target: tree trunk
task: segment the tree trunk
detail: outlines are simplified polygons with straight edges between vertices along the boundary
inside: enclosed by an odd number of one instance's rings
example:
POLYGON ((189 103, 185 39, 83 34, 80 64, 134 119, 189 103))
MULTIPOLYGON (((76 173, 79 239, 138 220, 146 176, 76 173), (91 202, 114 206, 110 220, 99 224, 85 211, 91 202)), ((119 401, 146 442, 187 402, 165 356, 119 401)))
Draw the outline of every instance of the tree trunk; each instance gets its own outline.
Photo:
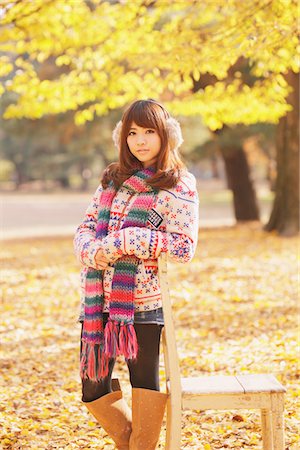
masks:
POLYGON ((213 154, 212 156, 211 154, 210 160, 211 164, 212 178, 216 179, 220 179, 220 175, 218 165, 218 160, 215 154, 213 154))
POLYGON ((293 109, 280 119, 277 129, 276 143, 277 163, 277 175, 275 187, 275 197, 273 207, 269 221, 263 228, 268 231, 277 230, 281 236, 292 236, 298 234, 299 230, 299 148, 298 144, 299 140, 299 86, 298 75, 291 71, 285 76, 286 80, 293 90, 289 95, 287 99, 288 103, 292 105, 293 109))
POLYGON ((14 188, 15 190, 19 190, 22 184, 28 181, 28 177, 25 175, 24 166, 23 164, 19 164, 15 162, 15 174, 14 178, 15 184, 14 188))
POLYGON ((241 146, 234 148, 232 145, 230 148, 222 146, 220 150, 224 160, 228 184, 228 188, 232 190, 234 206, 235 217, 237 221, 248 221, 259 220, 259 212, 257 204, 256 196, 250 176, 250 172, 248 163, 245 152, 241 146))

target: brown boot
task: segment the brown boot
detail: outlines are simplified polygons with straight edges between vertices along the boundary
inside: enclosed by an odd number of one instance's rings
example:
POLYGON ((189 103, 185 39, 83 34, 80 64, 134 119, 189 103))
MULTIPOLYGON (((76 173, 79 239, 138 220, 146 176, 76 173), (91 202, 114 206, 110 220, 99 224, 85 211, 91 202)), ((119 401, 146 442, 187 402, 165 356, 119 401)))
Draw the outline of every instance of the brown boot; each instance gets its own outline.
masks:
POLYGON ((155 450, 156 446, 158 442, 163 418, 167 399, 167 394, 152 390, 139 388, 133 388, 132 391, 132 433, 131 433, 129 446, 130 450, 155 450))
POLYGON ((131 411, 124 399, 120 390, 115 391, 110 393, 91 402, 84 402, 84 404, 108 434, 114 441, 118 450, 129 450, 129 440, 131 433, 131 411))

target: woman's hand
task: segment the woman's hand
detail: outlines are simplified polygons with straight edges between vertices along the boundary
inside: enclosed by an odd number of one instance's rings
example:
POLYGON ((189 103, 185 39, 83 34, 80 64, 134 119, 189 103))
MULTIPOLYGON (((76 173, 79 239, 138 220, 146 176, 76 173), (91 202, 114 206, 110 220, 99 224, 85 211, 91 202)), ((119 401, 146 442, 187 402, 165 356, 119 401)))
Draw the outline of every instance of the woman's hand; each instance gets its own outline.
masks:
POLYGON ((103 253, 102 249, 99 249, 96 254, 94 260, 95 260, 96 268, 96 269, 101 270, 103 270, 107 268, 109 262, 110 262, 107 258, 103 253))

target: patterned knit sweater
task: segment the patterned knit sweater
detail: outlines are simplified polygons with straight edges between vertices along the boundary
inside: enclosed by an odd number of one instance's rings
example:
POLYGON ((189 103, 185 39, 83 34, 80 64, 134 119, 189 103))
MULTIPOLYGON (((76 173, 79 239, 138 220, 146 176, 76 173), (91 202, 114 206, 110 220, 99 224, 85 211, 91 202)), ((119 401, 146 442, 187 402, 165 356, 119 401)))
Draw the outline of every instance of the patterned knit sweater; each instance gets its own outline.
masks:
POLYGON ((137 194, 133 194, 123 186, 119 189, 112 203, 109 225, 108 234, 104 239, 100 240, 95 238, 99 206, 99 201, 102 190, 101 184, 97 189, 90 204, 87 209, 83 222, 77 228, 74 239, 75 253, 83 266, 81 272, 81 304, 79 321, 83 321, 84 313, 84 296, 87 267, 95 267, 94 256, 101 247, 110 262, 103 276, 105 305, 103 311, 108 311, 114 266, 114 262, 123 254, 133 254, 140 258, 134 287, 135 311, 148 311, 156 309, 162 306, 158 274, 158 267, 157 258, 161 252, 167 252, 170 258, 175 261, 185 263, 191 260, 196 249, 198 234, 198 215, 199 203, 195 177, 191 173, 187 172, 172 189, 161 189, 158 194, 157 199, 150 214, 146 228, 131 227, 120 230, 125 219, 137 194))

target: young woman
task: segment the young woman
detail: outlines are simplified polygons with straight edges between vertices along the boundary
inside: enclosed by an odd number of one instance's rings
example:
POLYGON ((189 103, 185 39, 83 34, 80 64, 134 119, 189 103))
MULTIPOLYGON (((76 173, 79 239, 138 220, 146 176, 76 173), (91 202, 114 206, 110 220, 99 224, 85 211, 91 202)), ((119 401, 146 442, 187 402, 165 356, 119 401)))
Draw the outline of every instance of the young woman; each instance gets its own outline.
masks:
POLYGON ((185 263, 192 259, 197 244, 198 224, 198 199, 195 177, 188 172, 180 158, 178 149, 183 141, 179 124, 160 103, 150 99, 136 101, 128 107, 113 133, 114 142, 119 151, 119 161, 108 166, 104 172, 101 182, 86 212, 84 220, 77 229, 74 241, 76 254, 83 265, 82 276, 82 305, 79 319, 82 323, 81 354, 82 401, 114 441, 118 449, 145 450, 155 449, 158 441, 167 398, 166 394, 159 392, 159 351, 161 331, 164 323, 158 274, 158 258, 161 252, 167 252, 172 260, 185 263), (128 367, 132 389, 132 414, 119 389, 115 391, 111 381, 115 360, 118 355, 124 355, 128 367))

